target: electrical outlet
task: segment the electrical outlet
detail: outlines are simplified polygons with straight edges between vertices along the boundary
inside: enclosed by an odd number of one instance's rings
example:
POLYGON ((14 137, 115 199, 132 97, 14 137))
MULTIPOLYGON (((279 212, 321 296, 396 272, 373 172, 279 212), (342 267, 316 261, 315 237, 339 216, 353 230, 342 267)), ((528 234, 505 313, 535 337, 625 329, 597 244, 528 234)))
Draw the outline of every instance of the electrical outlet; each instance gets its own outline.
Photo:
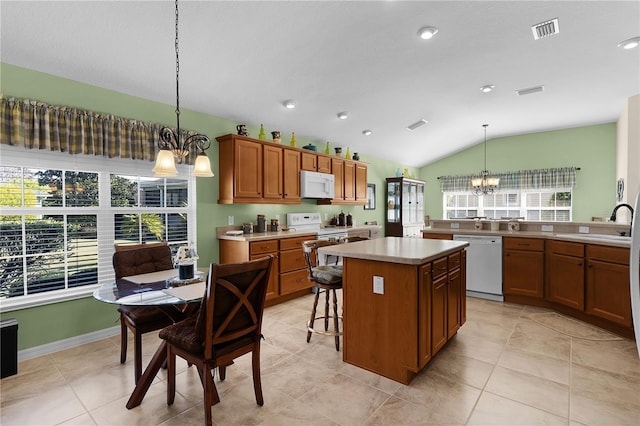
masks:
POLYGON ((460 225, 459 223, 451 223, 450 225, 451 229, 459 229, 460 225))
POLYGON ((579 233, 589 233, 589 227, 587 226, 580 226, 579 229, 579 233))
POLYGON ((384 294, 384 277, 378 276, 373 276, 373 293, 376 294, 384 294))
POLYGON ((234 217, 233 215, 229 215, 228 218, 228 225, 234 225, 234 217))
POLYGON ((541 225, 541 231, 544 232, 553 232, 554 227, 552 226, 554 225, 541 225))
POLYGON ((324 213, 324 220, 327 221, 328 221, 328 213, 324 213))
POLYGON ((280 220, 280 214, 276 214, 275 217, 276 220, 280 220))

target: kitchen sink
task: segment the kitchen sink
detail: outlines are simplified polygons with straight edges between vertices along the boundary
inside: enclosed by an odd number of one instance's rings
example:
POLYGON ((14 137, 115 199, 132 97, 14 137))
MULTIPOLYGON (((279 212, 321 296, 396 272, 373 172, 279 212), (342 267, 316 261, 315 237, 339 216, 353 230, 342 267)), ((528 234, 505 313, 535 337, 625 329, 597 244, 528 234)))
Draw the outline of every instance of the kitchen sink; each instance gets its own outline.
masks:
POLYGON ((558 237, 575 238, 589 240, 597 240, 602 241, 604 240, 630 242, 632 237, 628 236, 624 236, 603 234, 598 234, 576 233, 564 233, 562 234, 554 234, 558 237))

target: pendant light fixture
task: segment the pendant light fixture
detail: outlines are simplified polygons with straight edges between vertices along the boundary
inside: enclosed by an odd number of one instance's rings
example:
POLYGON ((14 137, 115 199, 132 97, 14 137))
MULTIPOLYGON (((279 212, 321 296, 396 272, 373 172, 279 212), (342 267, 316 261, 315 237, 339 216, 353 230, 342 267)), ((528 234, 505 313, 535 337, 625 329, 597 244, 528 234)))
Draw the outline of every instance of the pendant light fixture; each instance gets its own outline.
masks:
POLYGON ((211 145, 211 141, 207 136, 200 134, 191 135, 181 141, 180 120, 179 95, 179 36, 178 31, 179 17, 178 0, 175 0, 175 46, 176 68, 176 131, 168 127, 163 127, 160 131, 158 146, 160 149, 156 158, 156 162, 153 171, 155 177, 160 177, 177 176, 177 170, 174 163, 176 158, 180 164, 188 156, 192 148, 196 148, 197 154, 193 172, 194 176, 203 177, 210 177, 214 176, 211 170, 210 162, 205 152, 211 145))
POLYGON ((484 169, 480 172, 479 176, 471 179, 472 191, 476 196, 489 195, 493 194, 496 191, 499 184, 499 178, 491 177, 489 172, 486 166, 486 152, 487 130, 488 124, 483 124, 484 130, 484 169))

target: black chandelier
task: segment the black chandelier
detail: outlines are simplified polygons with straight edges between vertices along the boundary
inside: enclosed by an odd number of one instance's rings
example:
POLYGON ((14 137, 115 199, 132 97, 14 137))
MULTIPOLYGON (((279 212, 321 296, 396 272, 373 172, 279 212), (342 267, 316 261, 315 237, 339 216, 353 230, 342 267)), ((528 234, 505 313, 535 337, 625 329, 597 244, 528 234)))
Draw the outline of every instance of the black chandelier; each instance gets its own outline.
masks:
POLYGON ((175 132, 171 127, 163 127, 160 131, 158 146, 160 150, 158 153, 153 171, 155 176, 159 177, 176 176, 177 172, 175 164, 175 158, 181 164, 191 151, 195 146, 197 154, 193 172, 193 176, 204 177, 210 177, 214 176, 210 166, 210 162, 205 152, 210 146, 211 142, 207 136, 200 134, 196 134, 188 136, 181 142, 179 96, 179 35, 178 31, 179 17, 178 0, 175 0, 175 45, 176 67, 176 120, 177 124, 175 132))

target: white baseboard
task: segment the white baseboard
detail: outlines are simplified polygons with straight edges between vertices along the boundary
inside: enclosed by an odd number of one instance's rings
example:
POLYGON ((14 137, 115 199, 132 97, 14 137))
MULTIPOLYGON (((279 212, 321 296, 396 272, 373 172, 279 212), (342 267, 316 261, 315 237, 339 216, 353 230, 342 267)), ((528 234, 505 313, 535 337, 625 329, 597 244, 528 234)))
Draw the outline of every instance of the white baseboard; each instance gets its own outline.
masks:
POLYGON ((18 360, 21 361, 48 354, 73 347, 121 334, 120 333, 120 325, 69 338, 18 351, 18 360))

